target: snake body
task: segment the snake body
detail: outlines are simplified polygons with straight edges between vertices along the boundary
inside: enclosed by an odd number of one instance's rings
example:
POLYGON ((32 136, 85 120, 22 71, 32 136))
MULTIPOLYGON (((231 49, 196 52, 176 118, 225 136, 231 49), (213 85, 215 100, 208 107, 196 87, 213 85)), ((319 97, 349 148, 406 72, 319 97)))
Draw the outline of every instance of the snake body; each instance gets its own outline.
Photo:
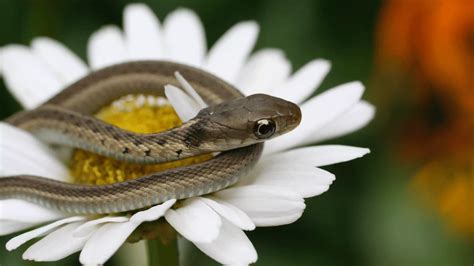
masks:
POLYGON ((66 212, 80 214, 97 214, 130 211, 158 204, 170 199, 182 199, 214 192, 235 183, 250 170, 259 158, 263 147, 263 141, 290 131, 300 123, 301 115, 298 106, 287 101, 266 95, 253 95, 246 98, 233 86, 206 72, 189 66, 163 61, 141 61, 116 65, 92 73, 68 87, 35 110, 18 113, 6 120, 12 125, 29 131, 47 142, 84 149, 120 160, 141 163, 156 163, 176 160, 209 152, 221 152, 210 160, 197 164, 151 174, 132 180, 106 185, 84 185, 68 183, 31 175, 20 175, 0 178, 0 199, 14 198, 22 199, 66 212), (183 75, 209 107, 203 109, 192 119, 180 126, 170 130, 153 134, 139 134, 127 131, 101 121, 91 116, 102 107, 125 95, 140 94, 164 96, 163 86, 168 84, 180 86, 174 77, 176 71, 183 75))

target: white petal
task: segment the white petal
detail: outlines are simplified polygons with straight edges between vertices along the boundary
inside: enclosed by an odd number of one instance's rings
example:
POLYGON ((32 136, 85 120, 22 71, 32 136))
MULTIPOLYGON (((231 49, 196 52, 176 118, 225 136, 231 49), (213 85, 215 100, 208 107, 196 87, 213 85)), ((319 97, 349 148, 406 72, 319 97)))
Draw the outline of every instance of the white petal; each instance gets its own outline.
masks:
POLYGON ((202 243, 196 242, 194 243, 201 251, 221 264, 230 265, 247 265, 257 261, 257 254, 255 249, 250 241, 243 231, 234 225, 227 221, 223 220, 221 230, 217 239, 216 239, 210 243, 202 243))
POLYGON ((282 150, 301 145, 311 136, 321 128, 349 109, 358 102, 364 91, 364 86, 359 82, 350 82, 336 87, 325 92, 307 101, 301 106, 302 118, 300 125, 295 130, 277 138, 267 141, 264 152, 266 154, 282 150))
POLYGON ((10 220, 0 220, 0 236, 7 235, 16 232, 21 231, 28 228, 32 227, 37 224, 35 223, 26 223, 10 220))
POLYGON ((208 205, 215 211, 220 215, 236 226, 244 230, 255 230, 255 225, 248 216, 242 211, 229 203, 212 196, 198 198, 208 205))
POLYGON ((180 89, 172 85, 165 85, 165 94, 170 103, 173 107, 181 120, 184 122, 188 121, 196 116, 201 109, 198 103, 180 89))
POLYGON ((231 83, 234 83, 241 68, 255 44, 258 33, 258 25, 254 22, 248 21, 250 22, 243 22, 239 23, 227 31, 213 46, 210 50, 206 61, 204 65, 205 69, 219 77, 231 83))
POLYGON ((32 45, 32 49, 35 54, 45 62, 58 78, 65 84, 69 84, 81 78, 87 74, 88 69, 84 62, 76 55, 62 44, 52 39, 45 37, 34 38, 32 45))
POLYGON ((83 264, 102 265, 113 255, 126 240, 128 237, 139 225, 131 222, 125 222, 123 223, 107 223, 94 232, 85 244, 80 255, 80 262, 83 264))
POLYGON ((40 237, 65 224, 73 223, 87 219, 84 217, 76 216, 74 217, 70 217, 62 219, 46 225, 24 233, 13 238, 8 241, 6 245, 7 250, 11 251, 17 248, 25 243, 30 240, 35 238, 40 237))
POLYGON ((197 15, 192 10, 186 9, 178 9, 167 16, 164 22, 164 33, 166 44, 168 54, 171 60, 187 64, 198 67, 202 64, 207 47, 203 25, 197 15))
POLYGON ((123 34, 120 29, 115 26, 105 26, 100 29, 91 35, 88 44, 88 58, 89 64, 92 69, 99 69, 108 66, 126 61, 128 57, 125 45, 123 34))
POLYGON ((66 214, 31 203, 23 200, 15 199, 5 199, 0 201, 0 220, 10 220, 28 223, 40 223, 64 217, 66 216, 66 214))
POLYGON ((319 167, 348 161, 359 158, 371 152, 369 149, 342 145, 321 145, 319 146, 307 147, 295 149, 263 157, 257 166, 261 164, 266 165, 277 165, 298 160, 299 163, 306 164, 319 167))
POLYGON ((308 63, 302 67, 288 79, 288 81, 271 91, 271 95, 282 98, 295 103, 301 103, 317 89, 329 71, 331 66, 330 62, 325 60, 318 59, 312 61, 308 63))
POLYGON ((273 226, 287 224, 294 222, 302 215, 305 207, 304 200, 296 194, 284 189, 271 186, 264 186, 252 185, 250 186, 234 187, 220 191, 214 194, 219 198, 230 203, 245 212, 252 220, 256 226, 273 226))
POLYGON ((373 119, 375 112, 375 107, 369 103, 365 101, 360 101, 352 107, 348 111, 344 113, 333 121, 329 122, 326 126, 322 128, 306 140, 305 143, 310 143, 319 142, 333 138, 345 135, 355 131, 365 126, 373 119))
POLYGON ((96 230, 98 225, 106 223, 118 223, 125 222, 129 220, 129 218, 124 216, 118 216, 116 217, 108 216, 89 221, 81 225, 73 232, 73 236, 78 237, 84 237, 90 235, 94 231, 96 230))
POLYGON ((291 64, 282 51, 278 49, 263 49, 252 55, 242 69, 237 80, 237 86, 245 95, 249 95, 257 93, 264 93, 269 94, 277 86, 283 83, 288 77, 291 71, 291 64))
POLYGON ((248 177, 242 180, 242 184, 247 184, 273 186, 287 189, 292 191, 304 198, 316 196, 328 190, 330 184, 335 180, 335 176, 331 173, 315 167, 310 164, 303 164, 295 160, 291 160, 278 164, 268 163, 268 161, 261 163, 250 173, 248 177))
POLYGON ((129 55, 131 59, 162 59, 164 55, 162 35, 159 22, 151 9, 147 5, 141 4, 129 4, 124 11, 124 31, 129 55))
POLYGON ((23 106, 28 109, 35 108, 60 91, 65 84, 59 80, 43 61, 30 51, 27 47, 18 45, 10 45, 2 48, 2 55, 0 64, 2 65, 2 74, 8 89, 23 106))
POLYGON ((189 96, 191 96, 194 100, 198 104, 200 108, 204 108, 208 106, 197 92, 187 81, 179 72, 175 72, 175 75, 178 81, 189 96))
POLYGON ((4 176, 24 174, 38 175, 52 178, 58 180, 65 180, 68 176, 68 170, 59 160, 55 158, 52 150, 29 133, 3 122, 0 122, 0 176, 4 176))
POLYGON ((176 201, 175 199, 171 199, 159 205, 157 205, 146 210, 135 213, 130 219, 131 222, 136 224, 140 224, 147 221, 153 221, 158 219, 164 215, 166 211, 171 208, 176 201))
POLYGON ((87 239, 87 237, 80 238, 71 236, 73 231, 82 223, 71 223, 60 228, 37 242, 28 248, 23 254, 23 259, 27 260, 44 261, 56 261, 66 257, 72 254, 81 250, 85 243, 87 239))
POLYGON ((80 255, 80 262, 83 264, 104 264, 120 247, 124 243, 128 237, 142 222, 156 220, 163 216, 163 215, 175 202, 175 200, 170 200, 162 204, 153 207, 147 210, 139 212, 133 215, 128 222, 107 223, 94 232, 85 245, 80 255))
POLYGON ((164 215, 169 224, 179 233, 184 237, 193 242, 210 242, 217 238, 221 224, 221 219, 219 215, 207 205, 201 201, 194 198, 192 198, 184 201, 182 206, 175 210, 171 209, 164 215))

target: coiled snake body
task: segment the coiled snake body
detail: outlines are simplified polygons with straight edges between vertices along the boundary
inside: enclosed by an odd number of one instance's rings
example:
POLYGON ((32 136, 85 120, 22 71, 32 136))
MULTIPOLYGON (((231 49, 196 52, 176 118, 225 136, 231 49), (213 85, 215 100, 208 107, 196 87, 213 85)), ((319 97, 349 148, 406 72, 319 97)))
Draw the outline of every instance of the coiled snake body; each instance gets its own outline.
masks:
POLYGON ((30 175, 0 177, 0 198, 19 198, 62 211, 80 214, 93 214, 123 212, 155 205, 170 199, 182 199, 214 192, 233 184, 249 171, 259 158, 263 147, 262 141, 285 133, 296 127, 300 122, 301 114, 297 105, 271 96, 259 94, 245 97, 234 87, 210 74, 192 67, 164 61, 141 61, 115 65, 93 73, 73 84, 35 110, 22 112, 7 119, 8 123, 31 132, 46 142, 80 148, 121 160, 142 163, 155 163, 175 160, 210 152, 222 152, 210 160, 197 164, 151 174, 135 179, 108 185, 83 185, 67 183, 30 175), (125 95, 140 94, 164 96, 164 84, 179 85, 173 75, 177 71, 181 73, 209 106, 201 110, 196 117, 176 128, 155 134, 137 134, 110 125, 91 116, 102 107, 125 95))

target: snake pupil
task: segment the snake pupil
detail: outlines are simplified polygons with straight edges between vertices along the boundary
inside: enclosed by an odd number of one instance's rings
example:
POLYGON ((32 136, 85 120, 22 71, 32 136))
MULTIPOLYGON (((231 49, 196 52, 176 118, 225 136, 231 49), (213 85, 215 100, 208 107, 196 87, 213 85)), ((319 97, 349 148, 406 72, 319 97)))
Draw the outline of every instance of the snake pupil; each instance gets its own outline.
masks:
POLYGON ((276 130, 276 126, 273 120, 267 119, 264 119, 257 121, 255 126, 254 133, 256 137, 261 139, 270 137, 274 134, 276 130))

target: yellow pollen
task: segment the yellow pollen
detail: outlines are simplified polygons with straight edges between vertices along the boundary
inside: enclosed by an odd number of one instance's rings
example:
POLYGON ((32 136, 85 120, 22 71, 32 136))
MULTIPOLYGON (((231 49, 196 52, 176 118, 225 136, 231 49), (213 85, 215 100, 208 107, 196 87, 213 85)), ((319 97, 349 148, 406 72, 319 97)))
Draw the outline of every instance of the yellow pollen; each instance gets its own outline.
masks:
MULTIPOLYGON (((115 183, 137 178, 150 173, 163 171, 169 169, 197 163, 210 159, 212 155, 208 154, 185 159, 173 162, 150 165, 137 164, 124 162, 85 151, 76 149, 73 153, 70 166, 70 171, 74 183, 99 185, 115 183)), ((182 123, 171 105, 165 102, 160 103, 157 97, 132 96, 127 96, 100 110, 96 117, 104 121, 124 129, 139 133, 154 133, 170 129, 179 125, 182 123)))

